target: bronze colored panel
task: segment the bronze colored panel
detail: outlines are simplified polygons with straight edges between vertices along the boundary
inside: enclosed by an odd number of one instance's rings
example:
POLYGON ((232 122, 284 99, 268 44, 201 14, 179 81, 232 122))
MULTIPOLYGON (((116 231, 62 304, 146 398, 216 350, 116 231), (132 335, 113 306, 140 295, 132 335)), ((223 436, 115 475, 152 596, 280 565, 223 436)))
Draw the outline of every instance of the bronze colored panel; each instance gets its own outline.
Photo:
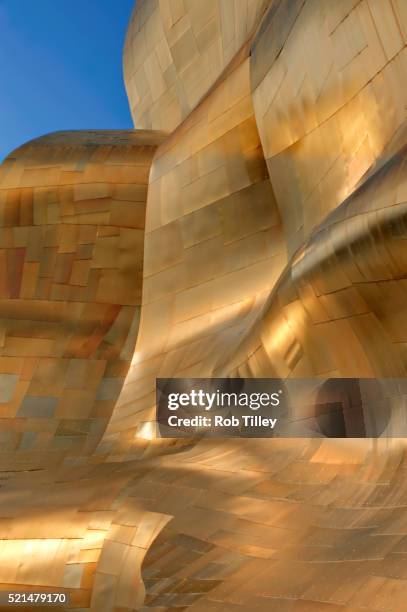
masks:
MULTIPOLYGON (((254 0, 139 0, 131 18, 124 53, 125 84, 136 125, 168 132, 61 132, 35 140, 7 158, 1 168, 0 207, 0 588, 36 591, 63 589, 72 596, 68 609, 118 612, 153 609, 308 611, 404 610, 407 591, 405 440, 395 439, 230 439, 211 441, 167 441, 155 438, 155 378, 161 376, 406 377, 406 199, 406 66, 407 14, 403 0, 254 0)), ((331 435, 322 393, 318 417, 324 434, 331 435)), ((405 406, 394 403, 394 413, 404 419, 405 406)))
POLYGON ((5 443, 0 451, 0 464, 4 469, 44 467, 62 460, 75 461, 90 454, 103 433, 121 387, 137 336, 141 298, 141 278, 143 262, 145 188, 153 154, 162 137, 151 132, 61 132, 42 137, 21 147, 6 158, 1 171, 2 241, 0 251, 2 271, 0 318, 1 323, 0 378, 3 382, 1 398, 1 428, 5 443), (128 211, 123 224, 116 213, 118 194, 128 211), (108 375, 108 365, 123 364, 119 374, 108 375), (134 168, 134 176, 126 179, 121 174, 123 167, 134 168))

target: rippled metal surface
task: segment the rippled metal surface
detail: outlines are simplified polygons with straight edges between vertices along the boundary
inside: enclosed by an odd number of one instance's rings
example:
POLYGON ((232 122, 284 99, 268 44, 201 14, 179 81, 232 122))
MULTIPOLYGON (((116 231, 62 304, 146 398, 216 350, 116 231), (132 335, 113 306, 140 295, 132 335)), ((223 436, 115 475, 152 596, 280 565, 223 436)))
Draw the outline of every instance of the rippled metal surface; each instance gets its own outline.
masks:
MULTIPOLYGON (((2 273, 0 364, 2 403, 2 464, 0 496, 0 583, 9 589, 66 588, 76 609, 116 612, 150 609, 318 611, 402 611, 405 607, 407 585, 405 440, 401 439, 332 439, 188 441, 155 439, 155 378, 164 377, 406 378, 406 202, 407 14, 404 0, 287 0, 245 3, 187 1, 177 2, 139 1, 131 22, 125 50, 125 80, 138 127, 164 128, 169 134, 130 133, 51 136, 34 144, 36 163, 28 163, 29 145, 2 165, 0 262, 2 273), (107 380, 120 380, 116 387, 104 381, 97 399, 86 396, 98 387, 92 369, 103 359, 107 380), (79 254, 91 243, 94 273, 87 277, 79 254), (67 403, 33 402, 18 415, 24 397, 68 398, 67 403), (80 325, 75 316, 81 303, 88 314, 80 325), (129 314, 120 324, 111 309, 129 314), (58 449, 60 465, 47 452, 58 449), (78 360, 73 370, 58 367, 78 360), (146 207, 145 225, 137 224, 146 207)), ((396 402, 391 414, 403 417, 404 406, 396 402)))

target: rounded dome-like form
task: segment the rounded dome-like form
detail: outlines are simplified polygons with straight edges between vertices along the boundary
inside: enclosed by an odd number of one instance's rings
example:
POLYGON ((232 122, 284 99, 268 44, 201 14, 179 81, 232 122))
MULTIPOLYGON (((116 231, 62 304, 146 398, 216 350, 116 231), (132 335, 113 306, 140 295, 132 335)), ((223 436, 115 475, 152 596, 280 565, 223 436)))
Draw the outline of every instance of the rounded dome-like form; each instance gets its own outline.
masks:
POLYGON ((135 127, 146 129, 160 129, 171 131, 177 127, 209 90, 239 50, 254 32, 265 10, 270 4, 270 0, 242 0, 238 2, 219 0, 198 1, 194 0, 179 1, 169 0, 139 0, 136 5, 128 29, 124 51, 124 76, 128 98, 135 127))
POLYGON ((0 232, 0 384, 1 432, 0 467, 6 469, 42 467, 66 459, 72 461, 89 454, 98 442, 107 424, 132 356, 138 331, 141 296, 145 212, 148 179, 151 161, 161 136, 155 132, 132 131, 81 131, 59 132, 41 137, 22 146, 7 157, 0 170, 0 204, 2 213, 0 232))

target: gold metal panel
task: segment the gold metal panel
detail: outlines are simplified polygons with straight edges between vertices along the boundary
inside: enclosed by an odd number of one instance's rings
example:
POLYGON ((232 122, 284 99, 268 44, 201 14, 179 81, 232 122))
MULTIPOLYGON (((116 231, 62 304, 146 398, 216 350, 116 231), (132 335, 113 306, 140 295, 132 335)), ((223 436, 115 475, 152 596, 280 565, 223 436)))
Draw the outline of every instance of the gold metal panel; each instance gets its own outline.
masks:
POLYGON ((125 81, 136 127, 163 128, 166 132, 61 133, 30 142, 2 164, 0 200, 0 395, 8 401, 1 402, 0 581, 2 588, 37 590, 67 589, 71 596, 70 609, 116 612, 153 609, 305 611, 404 611, 407 591, 405 440, 272 439, 185 441, 155 439, 155 380, 157 376, 406 377, 406 251, 406 102, 403 81, 406 71, 407 14, 403 0, 296 0, 264 1, 139 0, 130 22, 124 55, 125 81))
POLYGON ((129 23, 124 52, 124 72, 126 88, 135 127, 171 131, 182 122, 214 84, 242 46, 253 33, 270 1, 268 0, 241 0, 237 2, 220 0, 175 2, 171 0, 139 0, 129 23))
POLYGON ((152 132, 61 132, 42 137, 21 147, 6 159, 1 168, 0 199, 2 224, 0 239, 1 294, 0 299, 1 344, 0 349, 0 387, 2 447, 0 451, 0 465, 5 469, 45 467, 49 462, 76 461, 89 455, 102 435, 112 411, 130 361, 138 332, 141 300, 146 188, 151 160, 161 136, 152 132), (133 170, 131 178, 123 177, 122 170, 127 167, 133 170), (127 215, 118 217, 117 209, 126 206, 127 215))

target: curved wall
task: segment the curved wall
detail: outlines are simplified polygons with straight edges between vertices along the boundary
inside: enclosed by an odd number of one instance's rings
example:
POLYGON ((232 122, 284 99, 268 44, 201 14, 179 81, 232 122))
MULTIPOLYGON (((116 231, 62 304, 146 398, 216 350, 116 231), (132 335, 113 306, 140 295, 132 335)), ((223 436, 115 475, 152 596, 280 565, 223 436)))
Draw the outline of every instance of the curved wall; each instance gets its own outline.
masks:
POLYGON ((136 128, 162 129, 170 132, 184 120, 214 84, 242 46, 251 36, 270 2, 269 0, 239 0, 239 2, 219 0, 207 0, 203 2, 194 0, 140 0, 137 4, 129 24, 123 56, 125 83, 131 111, 136 128))
POLYGON ((152 132, 60 132, 31 141, 7 157, 1 168, 0 187, 1 224, 0 265, 1 270, 0 305, 0 372, 1 436, 0 465, 6 469, 25 469, 65 460, 73 461, 90 454, 100 438, 110 417, 133 353, 138 330, 140 313, 145 213, 149 169, 154 152, 162 137, 152 132))
MULTIPOLYGON (((407 14, 404 0, 177 1, 140 0, 133 15, 125 48, 126 85, 137 125, 167 129, 167 136, 149 132, 73 132, 47 136, 21 148, 2 165, 0 255, 0 393, 4 399, 17 379, 16 395, 1 403, 0 581, 4 590, 64 590, 72 597, 68 609, 122 612, 150 609, 306 611, 398 611, 406 607, 406 440, 264 439, 169 441, 154 439, 155 378, 159 376, 406 377, 406 217, 407 187, 405 69, 407 14), (270 9, 252 41, 266 4, 270 9), (108 427, 96 451, 91 453, 109 419, 108 427)), ((405 403, 393 397, 393 413, 405 424, 405 403)))
POLYGON ((214 91, 192 112, 190 116, 158 149, 151 168, 147 205, 142 308, 139 337, 130 369, 100 450, 118 455, 122 452, 138 453, 136 436, 155 437, 155 377, 186 376, 210 376, 221 357, 239 342, 241 335, 257 317, 286 260, 285 246, 282 239, 280 220, 273 195, 253 114, 250 92, 249 61, 246 53, 242 53, 214 91))
POLYGON ((400 85, 407 71, 406 30, 406 16, 403 2, 354 1, 333 3, 328 0, 284 0, 268 13, 252 45, 251 58, 251 82, 256 119, 269 173, 282 219, 288 250, 291 255, 299 248, 323 219, 352 193, 363 176, 385 152, 385 148, 406 121, 407 92, 400 85))

